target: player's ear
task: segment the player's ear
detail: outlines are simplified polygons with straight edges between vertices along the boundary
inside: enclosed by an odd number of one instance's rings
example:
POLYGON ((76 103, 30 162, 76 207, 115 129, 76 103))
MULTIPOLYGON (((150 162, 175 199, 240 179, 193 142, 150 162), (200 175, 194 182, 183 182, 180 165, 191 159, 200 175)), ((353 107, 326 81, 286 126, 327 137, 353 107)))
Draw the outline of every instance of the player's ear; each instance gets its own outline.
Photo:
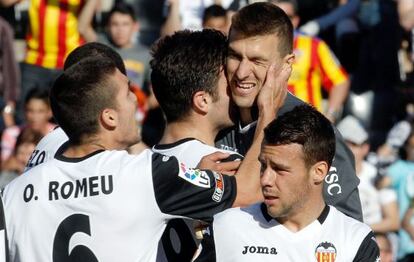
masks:
POLYGON ((321 184, 324 180, 329 170, 329 168, 328 163, 327 163, 324 161, 319 161, 311 167, 311 177, 314 184, 321 184))
POLYGON ((197 91, 193 96, 192 101, 193 109, 199 113, 205 114, 208 113, 209 107, 210 104, 212 100, 210 95, 207 92, 203 91, 197 91))
POLYGON ((293 53, 289 53, 291 54, 287 54, 283 59, 284 63, 288 63, 286 64, 291 65, 294 63, 295 59, 295 54, 293 53))
POLYGON ((101 112, 100 121, 103 127, 109 130, 113 130, 117 127, 118 123, 118 114, 115 109, 106 108, 101 112))

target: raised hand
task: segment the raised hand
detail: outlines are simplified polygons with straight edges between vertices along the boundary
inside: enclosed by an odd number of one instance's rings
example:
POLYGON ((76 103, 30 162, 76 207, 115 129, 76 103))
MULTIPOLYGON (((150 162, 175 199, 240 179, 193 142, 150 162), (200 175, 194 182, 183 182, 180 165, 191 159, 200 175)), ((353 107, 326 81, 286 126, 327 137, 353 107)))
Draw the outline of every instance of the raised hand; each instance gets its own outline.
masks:
POLYGON ((287 83, 291 73, 292 69, 291 64, 284 63, 278 70, 274 62, 268 69, 265 82, 262 87, 259 93, 257 100, 257 104, 259 109, 259 113, 264 113, 268 111, 275 115, 275 114, 283 104, 287 94, 287 83))

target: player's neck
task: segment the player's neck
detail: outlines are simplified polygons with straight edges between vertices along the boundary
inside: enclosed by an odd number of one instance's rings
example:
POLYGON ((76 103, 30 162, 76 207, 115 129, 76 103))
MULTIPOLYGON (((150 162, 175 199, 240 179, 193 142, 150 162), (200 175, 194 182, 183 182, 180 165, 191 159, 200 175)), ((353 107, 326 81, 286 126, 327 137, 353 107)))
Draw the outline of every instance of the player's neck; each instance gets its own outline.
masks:
POLYGON ((172 123, 168 123, 164 132, 163 136, 158 144, 168 144, 173 143, 185 138, 194 138, 201 141, 206 144, 214 146, 214 140, 218 132, 218 131, 211 127, 208 123, 205 123, 198 121, 185 120, 187 121, 181 121, 172 123))
POLYGON ((315 201, 310 198, 301 208, 298 208, 290 214, 288 216, 280 218, 276 218, 277 221, 284 226, 289 230, 293 232, 297 232, 301 230, 318 219, 324 209, 326 205, 322 197, 315 201))
POLYGON ((98 144, 91 144, 87 143, 89 144, 75 145, 70 145, 70 143, 68 147, 63 153, 63 155, 68 158, 81 158, 99 150, 106 150, 105 146, 98 144))
POLYGON ((257 120, 258 116, 257 107, 254 106, 250 108, 239 108, 240 118, 240 119, 242 126, 245 126, 257 120))

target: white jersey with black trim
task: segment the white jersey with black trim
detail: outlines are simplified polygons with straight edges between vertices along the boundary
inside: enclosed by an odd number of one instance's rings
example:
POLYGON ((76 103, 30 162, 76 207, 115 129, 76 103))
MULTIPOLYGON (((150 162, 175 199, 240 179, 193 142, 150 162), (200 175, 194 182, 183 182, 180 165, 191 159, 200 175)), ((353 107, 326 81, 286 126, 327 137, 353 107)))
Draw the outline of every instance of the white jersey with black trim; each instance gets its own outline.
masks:
POLYGON ((233 177, 223 176, 215 172, 190 169, 173 157, 164 156, 147 150, 138 155, 130 155, 125 151, 98 151, 81 158, 67 158, 60 154, 61 148, 56 154, 55 158, 28 171, 24 176, 20 176, 7 186, 4 192, 4 199, 7 229, 9 233, 9 245, 11 261, 40 261, 44 262, 95 261, 103 262, 124 261, 155 261, 158 243, 169 219, 185 217, 210 221, 213 215, 231 206, 235 198, 236 183, 233 177))
POLYGON ((68 137, 65 133, 62 128, 56 127, 53 131, 49 132, 46 136, 43 137, 37 145, 27 163, 25 168, 25 172, 35 166, 53 159, 57 151, 64 143, 68 141, 68 137))
POLYGON ((345 215, 332 206, 327 205, 321 214, 319 218, 298 232, 292 232, 268 215, 266 207, 262 202, 246 208, 232 208, 215 216, 213 224, 205 234, 202 244, 202 251, 196 262, 206 261, 235 262, 267 261, 272 262, 278 261, 289 262, 305 261, 314 262, 346 262, 357 261, 372 262, 379 261, 379 250, 372 232, 367 225, 345 215))
MULTIPOLYGON (((157 262, 175 261, 186 262, 191 261, 200 241, 196 239, 194 229, 194 221, 187 219, 174 219, 169 222, 160 242, 159 251, 157 258, 157 262)), ((169 144, 160 144, 156 145, 151 149, 155 152, 170 156, 174 156, 188 167, 196 167, 203 156, 219 151, 232 154, 227 160, 229 161, 238 159, 243 160, 242 156, 232 151, 218 149, 212 146, 210 146, 194 138, 186 138, 169 144)))

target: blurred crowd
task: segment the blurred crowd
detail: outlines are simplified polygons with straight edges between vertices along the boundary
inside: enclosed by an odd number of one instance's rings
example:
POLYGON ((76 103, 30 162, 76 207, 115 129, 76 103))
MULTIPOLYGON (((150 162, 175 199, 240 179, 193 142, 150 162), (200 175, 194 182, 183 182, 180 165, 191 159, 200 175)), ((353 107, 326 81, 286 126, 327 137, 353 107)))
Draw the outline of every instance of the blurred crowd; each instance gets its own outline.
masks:
MULTIPOLYGON (((403 258, 414 262, 414 0, 299 0, 295 1, 269 0, 284 10, 291 20, 296 30, 294 43, 295 63, 289 83, 289 91, 301 99, 313 105, 337 126, 355 157, 356 172, 360 180, 359 189, 365 223, 369 224, 375 233, 382 252, 383 261, 396 261, 403 258)), ((35 146, 43 136, 55 128, 48 99, 48 91, 54 80, 62 71, 65 58, 74 48, 87 42, 101 42, 113 47, 123 58, 131 84, 138 99, 138 112, 136 116, 140 123, 140 130, 143 142, 134 150, 138 152, 157 143, 161 137, 165 125, 163 116, 151 89, 149 60, 151 45, 161 37, 182 29, 198 30, 202 28, 215 28, 227 35, 233 13, 245 5, 256 1, 240 0, 62 0, 0 0, 0 99, 1 165, 0 184, 2 188, 14 178, 23 172, 35 146)))

